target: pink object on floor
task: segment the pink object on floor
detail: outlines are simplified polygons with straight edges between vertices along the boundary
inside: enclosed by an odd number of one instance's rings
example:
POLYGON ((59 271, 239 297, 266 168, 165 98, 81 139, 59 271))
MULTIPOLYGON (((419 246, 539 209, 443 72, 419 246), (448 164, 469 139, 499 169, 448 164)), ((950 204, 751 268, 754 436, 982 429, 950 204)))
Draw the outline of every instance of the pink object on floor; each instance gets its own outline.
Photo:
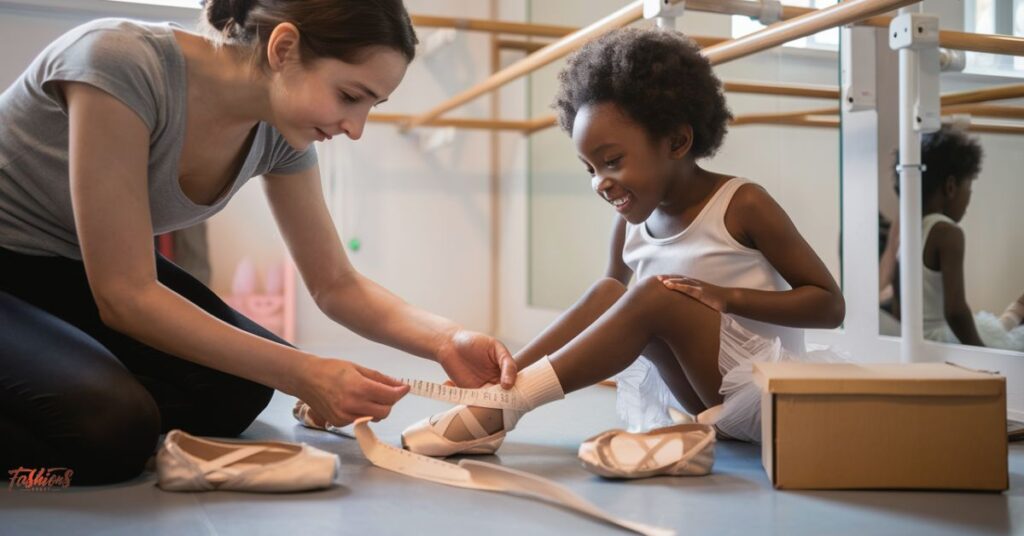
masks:
POLYGON ((258 271, 254 263, 246 257, 237 266, 233 279, 232 294, 224 298, 225 302, 250 319, 290 342, 294 342, 295 320, 295 283, 294 266, 290 259, 285 259, 279 263, 267 268, 264 284, 260 286, 258 271))

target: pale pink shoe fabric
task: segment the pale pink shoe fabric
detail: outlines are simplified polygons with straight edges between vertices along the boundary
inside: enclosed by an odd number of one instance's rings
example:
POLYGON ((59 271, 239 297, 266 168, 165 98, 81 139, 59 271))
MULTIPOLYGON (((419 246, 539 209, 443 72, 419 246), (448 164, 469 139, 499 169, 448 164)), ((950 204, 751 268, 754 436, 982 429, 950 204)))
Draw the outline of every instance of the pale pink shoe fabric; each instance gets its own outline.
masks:
POLYGON ((258 492, 290 492, 330 488, 338 477, 340 466, 339 456, 302 443, 215 440, 191 435, 179 430, 172 430, 167 435, 157 455, 158 487, 168 491, 200 491, 223 490, 258 492))
POLYGON ((632 433, 617 429, 607 431, 586 440, 579 448, 578 455, 584 467, 589 471, 607 478, 635 479, 662 475, 683 476, 701 476, 709 474, 713 466, 716 437, 715 427, 707 424, 690 423, 660 428, 644 433, 632 433))

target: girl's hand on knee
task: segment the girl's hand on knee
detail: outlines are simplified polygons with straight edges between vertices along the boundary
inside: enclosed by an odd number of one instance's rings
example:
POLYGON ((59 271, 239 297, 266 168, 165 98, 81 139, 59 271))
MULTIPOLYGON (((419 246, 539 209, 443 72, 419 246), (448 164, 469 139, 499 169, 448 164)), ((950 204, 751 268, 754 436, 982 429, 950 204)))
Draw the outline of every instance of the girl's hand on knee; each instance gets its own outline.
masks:
POLYGON ((718 286, 693 278, 677 275, 657 276, 666 288, 689 296, 721 313, 728 312, 729 299, 732 289, 718 286))
POLYGON ((409 386, 379 372, 344 360, 325 358, 317 358, 306 367, 303 376, 305 386, 298 394, 299 398, 308 404, 317 418, 335 426, 344 426, 363 416, 371 416, 375 422, 388 416, 392 406, 409 391, 409 386))

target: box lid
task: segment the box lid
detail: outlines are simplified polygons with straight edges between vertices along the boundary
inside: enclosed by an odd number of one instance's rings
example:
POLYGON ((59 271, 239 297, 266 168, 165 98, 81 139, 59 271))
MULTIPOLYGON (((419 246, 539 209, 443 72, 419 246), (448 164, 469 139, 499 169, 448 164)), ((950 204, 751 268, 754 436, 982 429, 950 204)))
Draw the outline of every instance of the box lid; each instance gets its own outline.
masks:
POLYGON ((1005 392, 1005 378, 996 374, 971 370, 943 363, 882 364, 826 363, 783 362, 779 363, 754 363, 754 379, 763 391, 781 394, 873 394, 896 395, 950 395, 973 396, 999 395, 1005 392))

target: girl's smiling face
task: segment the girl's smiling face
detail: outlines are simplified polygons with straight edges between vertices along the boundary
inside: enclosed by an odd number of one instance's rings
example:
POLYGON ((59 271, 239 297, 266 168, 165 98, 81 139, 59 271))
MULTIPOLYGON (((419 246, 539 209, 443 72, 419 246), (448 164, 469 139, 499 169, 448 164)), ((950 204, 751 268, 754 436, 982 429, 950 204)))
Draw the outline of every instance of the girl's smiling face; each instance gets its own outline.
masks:
POLYGON ((613 103, 595 103, 583 106, 576 112, 571 135, 579 157, 592 177, 592 187, 599 196, 614 207, 624 219, 634 224, 644 222, 672 192, 679 163, 689 150, 690 142, 671 144, 668 138, 654 141, 646 131, 613 103))

